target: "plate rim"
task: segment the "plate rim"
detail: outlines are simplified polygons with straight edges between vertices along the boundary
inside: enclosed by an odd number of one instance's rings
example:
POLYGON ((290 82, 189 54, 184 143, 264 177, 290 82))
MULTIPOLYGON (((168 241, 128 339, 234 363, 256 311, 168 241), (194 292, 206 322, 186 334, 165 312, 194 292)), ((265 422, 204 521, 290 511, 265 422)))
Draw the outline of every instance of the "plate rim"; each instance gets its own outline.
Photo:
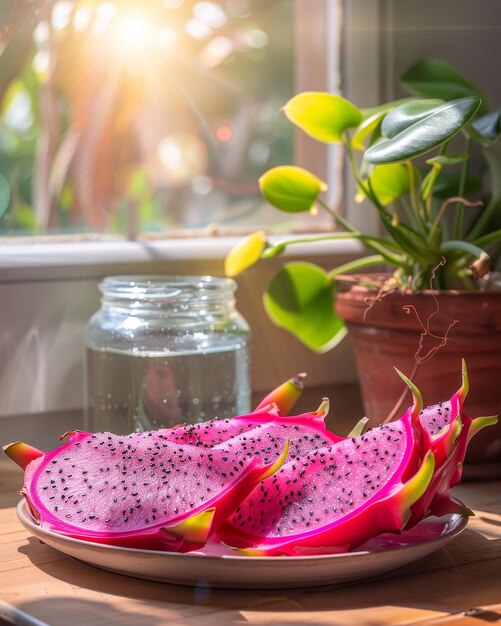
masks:
POLYGON ((382 553, 397 552, 411 550, 417 546, 422 546, 435 543, 444 539, 451 540, 465 530, 469 521, 469 516, 461 513, 451 513, 440 517, 430 516, 436 519, 450 518, 457 519, 457 523, 452 530, 437 537, 417 543, 412 543, 381 550, 367 550, 329 554, 281 556, 251 556, 235 554, 213 555, 196 552, 181 553, 177 552, 153 550, 110 545, 103 543, 92 542, 57 533, 51 530, 43 528, 36 523, 25 500, 21 499, 16 506, 16 513, 20 523, 34 535, 41 534, 53 539, 68 542, 77 546, 126 554, 130 554, 175 557, 189 557, 196 559, 212 560, 218 562, 227 561, 263 563, 285 561, 289 563, 293 562, 306 563, 321 560, 364 558, 374 557, 382 553))

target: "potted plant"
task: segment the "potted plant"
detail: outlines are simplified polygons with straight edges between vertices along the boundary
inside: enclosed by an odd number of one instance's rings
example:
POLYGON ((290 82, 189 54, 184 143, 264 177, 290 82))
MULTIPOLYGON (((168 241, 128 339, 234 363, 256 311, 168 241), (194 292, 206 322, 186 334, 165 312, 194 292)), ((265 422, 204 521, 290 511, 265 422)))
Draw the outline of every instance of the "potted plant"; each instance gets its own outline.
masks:
MULTIPOLYGON (((392 366, 411 374, 428 404, 438 401, 444 390, 455 386, 460 357, 467 361, 474 389, 466 409, 473 414, 491 413, 501 404, 497 390, 501 373, 501 293, 488 288, 492 283, 491 264, 501 242, 501 230, 497 225, 501 211, 500 156, 496 143, 500 130, 500 111, 490 112, 487 97, 445 63, 428 59, 416 65, 403 76, 403 85, 418 95, 365 110, 338 95, 310 92, 297 95, 283 107, 289 120, 319 142, 342 144, 358 187, 358 198, 368 200, 380 219, 382 234, 363 233, 321 199, 328 185, 308 170, 293 166, 280 166, 267 171, 259 181, 263 195, 277 209, 288 212, 327 210, 340 230, 311 238, 307 241, 353 239, 361 241, 370 253, 351 263, 328 270, 306 262, 287 262, 273 277, 264 295, 264 305, 271 320, 318 353, 333 348, 349 331, 354 343, 364 404, 368 417, 380 421, 391 418, 402 388, 392 366), (471 199, 478 191, 470 164, 475 145, 491 169, 489 200, 471 199)), ((305 238, 269 242, 261 231, 245 238, 231 251, 226 261, 226 272, 234 276, 260 259, 272 258, 305 238)), ((501 430, 480 443, 469 460, 501 460, 501 430)))

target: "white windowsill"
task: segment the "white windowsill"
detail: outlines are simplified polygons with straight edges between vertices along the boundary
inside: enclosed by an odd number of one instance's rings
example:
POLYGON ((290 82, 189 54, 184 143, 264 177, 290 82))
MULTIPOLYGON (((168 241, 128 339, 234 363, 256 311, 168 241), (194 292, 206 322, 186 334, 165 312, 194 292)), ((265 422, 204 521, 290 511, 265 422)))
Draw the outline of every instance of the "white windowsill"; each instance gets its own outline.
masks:
MULTIPOLYGON (((176 271, 182 271, 182 265, 205 261, 222 262, 229 251, 242 237, 205 237, 203 238, 169 239, 152 241, 114 241, 14 244, 5 245, 0 248, 0 282, 8 282, 63 279, 84 279, 103 275, 103 269, 133 264, 138 274, 142 272, 141 267, 153 264, 170 271, 170 266, 174 264, 176 271)), ((297 244, 288 248, 280 258, 328 258, 331 264, 336 257, 357 256, 363 253, 364 247, 357 241, 344 240, 297 244)), ((285 240, 286 236, 277 236, 270 238, 275 241, 285 240)))

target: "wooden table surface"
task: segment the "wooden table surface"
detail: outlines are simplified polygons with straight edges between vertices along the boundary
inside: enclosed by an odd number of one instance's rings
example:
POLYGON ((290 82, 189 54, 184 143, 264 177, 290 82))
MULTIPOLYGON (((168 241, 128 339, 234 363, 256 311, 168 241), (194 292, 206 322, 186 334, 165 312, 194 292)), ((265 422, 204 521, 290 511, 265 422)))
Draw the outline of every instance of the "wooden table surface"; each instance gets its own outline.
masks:
POLYGON ((99 570, 62 554, 30 536, 16 519, 15 508, 23 474, 14 466, 0 462, 0 625, 7 614, 5 602, 52 626, 110 625, 155 626, 164 624, 201 626, 252 625, 317 625, 342 626, 363 624, 367 626, 419 625, 478 626, 489 623, 501 623, 501 481, 487 481, 462 484, 455 493, 476 512, 466 531, 442 550, 395 573, 367 582, 305 590, 261 591, 195 590, 191 588, 143 581, 99 570))

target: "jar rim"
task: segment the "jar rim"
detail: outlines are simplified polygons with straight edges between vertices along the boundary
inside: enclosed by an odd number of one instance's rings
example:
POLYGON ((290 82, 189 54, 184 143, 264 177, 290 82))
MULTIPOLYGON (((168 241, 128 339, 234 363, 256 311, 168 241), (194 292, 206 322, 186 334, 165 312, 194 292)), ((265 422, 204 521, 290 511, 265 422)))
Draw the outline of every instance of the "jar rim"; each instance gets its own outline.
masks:
POLYGON ((99 285, 99 289, 105 297, 109 297, 128 300, 155 300, 168 301, 194 297, 207 299, 212 297, 219 298, 225 295, 230 296, 236 291, 236 284, 233 279, 208 275, 112 275, 104 278, 99 285))

